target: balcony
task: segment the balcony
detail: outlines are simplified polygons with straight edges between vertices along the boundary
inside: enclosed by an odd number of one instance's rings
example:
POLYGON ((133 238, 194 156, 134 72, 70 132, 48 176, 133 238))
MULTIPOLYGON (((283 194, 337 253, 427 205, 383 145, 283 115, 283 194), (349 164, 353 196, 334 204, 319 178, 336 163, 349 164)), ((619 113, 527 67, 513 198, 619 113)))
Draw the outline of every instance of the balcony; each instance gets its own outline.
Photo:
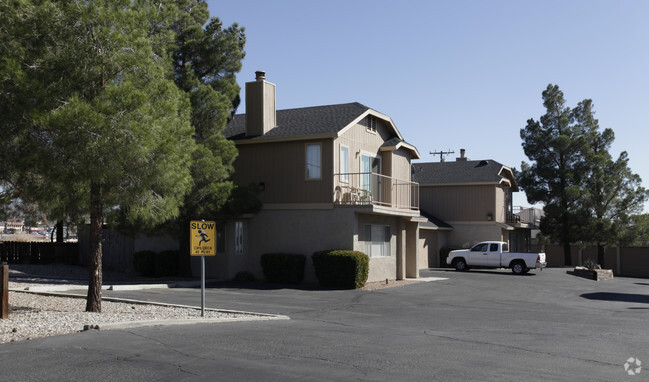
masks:
POLYGON ((415 211, 419 211, 419 184, 415 182, 401 180, 375 173, 342 173, 340 174, 334 174, 334 203, 340 205, 372 205, 398 209, 403 209, 415 211))
POLYGON ((514 211, 506 211, 506 222, 510 224, 521 224, 537 226, 537 228, 540 224, 540 220, 543 214, 542 210, 535 208, 527 207, 515 206, 511 209, 514 211))

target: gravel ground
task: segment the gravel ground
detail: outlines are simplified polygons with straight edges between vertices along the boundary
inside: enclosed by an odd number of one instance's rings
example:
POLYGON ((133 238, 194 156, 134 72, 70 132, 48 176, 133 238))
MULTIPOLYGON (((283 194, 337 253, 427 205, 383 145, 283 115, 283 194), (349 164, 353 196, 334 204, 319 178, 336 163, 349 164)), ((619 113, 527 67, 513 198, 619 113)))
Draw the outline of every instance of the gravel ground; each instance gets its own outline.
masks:
MULTIPOLYGON (((141 322, 148 321, 152 324, 169 324, 172 320, 221 321, 264 319, 271 319, 271 316, 206 309, 202 318, 200 309, 157 305, 102 301, 102 313, 85 312, 85 298, 64 297, 23 292, 27 287, 59 287, 63 285, 78 285, 87 290, 87 271, 84 267, 55 265, 51 266, 11 265, 9 279, 9 319, 0 319, 0 343, 26 340, 81 331, 91 329, 100 329, 108 324, 141 322)), ((162 281, 154 279, 137 279, 116 273, 105 273, 104 278, 104 286, 107 282, 121 284, 137 281, 149 284, 162 281)))

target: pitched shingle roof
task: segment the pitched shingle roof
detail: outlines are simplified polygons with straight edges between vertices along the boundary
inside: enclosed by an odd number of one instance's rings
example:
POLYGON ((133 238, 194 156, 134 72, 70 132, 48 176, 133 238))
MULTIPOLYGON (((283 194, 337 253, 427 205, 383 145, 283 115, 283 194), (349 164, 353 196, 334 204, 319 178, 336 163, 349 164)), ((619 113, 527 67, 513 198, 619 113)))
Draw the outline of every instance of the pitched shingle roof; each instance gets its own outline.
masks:
POLYGON ((505 166, 493 160, 477 160, 475 161, 436 162, 424 163, 416 163, 412 164, 412 180, 423 185, 474 183, 492 183, 497 184, 506 179, 510 179, 501 171, 505 166))
POLYGON ((245 137, 245 114, 241 114, 235 115, 225 128, 223 133, 225 137, 233 140, 246 139, 294 137, 324 134, 334 134, 346 127, 355 119, 368 110, 369 108, 359 103, 341 104, 291 109, 277 110, 276 117, 277 127, 272 129, 262 136, 250 137, 245 137))

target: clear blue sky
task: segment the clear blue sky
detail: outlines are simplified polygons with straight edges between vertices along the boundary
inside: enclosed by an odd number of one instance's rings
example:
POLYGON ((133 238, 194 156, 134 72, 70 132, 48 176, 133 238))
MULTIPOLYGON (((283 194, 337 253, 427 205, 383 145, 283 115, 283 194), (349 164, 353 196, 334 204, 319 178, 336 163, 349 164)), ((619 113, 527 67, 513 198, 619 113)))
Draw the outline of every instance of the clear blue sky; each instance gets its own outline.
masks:
MULTIPOLYGON (((521 161, 527 160, 522 150, 519 132, 529 118, 538 119, 544 112, 540 93, 551 83, 559 85, 570 108, 586 98, 592 99, 600 127, 614 129, 616 139, 611 153, 615 158, 623 149, 629 153, 631 169, 642 177, 645 188, 649 185, 649 1, 568 1, 371 1, 367 0, 289 1, 208 1, 211 16, 220 18, 226 26, 236 22, 247 29, 246 56, 238 80, 243 89, 245 82, 253 80, 255 70, 265 70, 267 79, 277 85, 277 108, 282 109, 352 102, 359 102, 391 117, 407 141, 415 145, 425 161, 440 161, 428 152, 449 149, 456 152, 446 159, 453 161, 463 147, 471 159, 492 159, 511 167, 520 168, 521 161)), ((528 205, 524 193, 518 193, 514 205, 528 205)), ((243 104, 237 112, 246 112, 243 104)))

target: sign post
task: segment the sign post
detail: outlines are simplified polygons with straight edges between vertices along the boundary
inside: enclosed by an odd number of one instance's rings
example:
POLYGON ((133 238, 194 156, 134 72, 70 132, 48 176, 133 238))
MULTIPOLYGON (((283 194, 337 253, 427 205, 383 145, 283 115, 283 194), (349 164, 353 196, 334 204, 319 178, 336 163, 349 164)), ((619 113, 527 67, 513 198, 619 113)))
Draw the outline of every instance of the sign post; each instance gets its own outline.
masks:
POLYGON ((215 256, 216 252, 216 225, 214 221, 190 221, 190 252, 191 256, 201 256, 201 317, 204 317, 205 303, 205 256, 215 256))

